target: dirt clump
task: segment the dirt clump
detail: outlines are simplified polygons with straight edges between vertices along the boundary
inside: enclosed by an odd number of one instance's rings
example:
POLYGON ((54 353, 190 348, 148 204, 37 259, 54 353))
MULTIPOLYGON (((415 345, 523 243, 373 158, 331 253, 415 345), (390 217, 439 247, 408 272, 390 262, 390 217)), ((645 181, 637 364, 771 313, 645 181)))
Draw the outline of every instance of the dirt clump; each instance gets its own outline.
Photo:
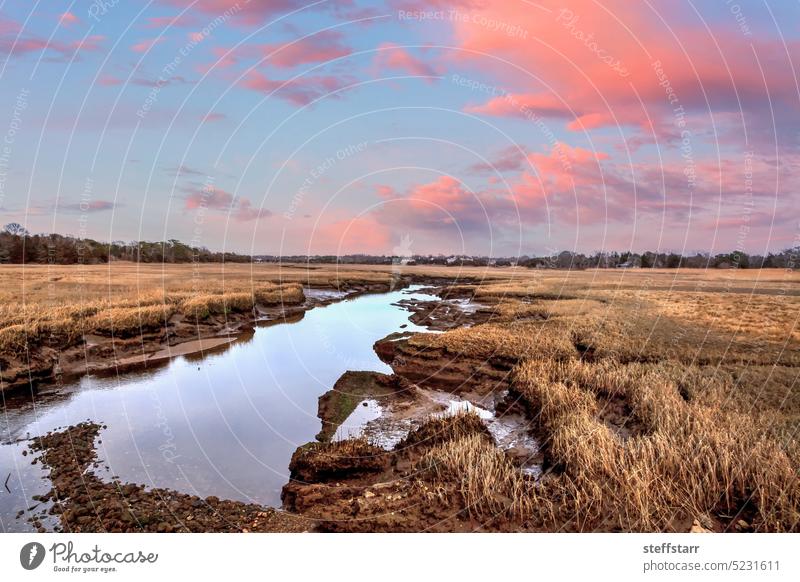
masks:
POLYGON ((346 477, 361 477, 372 473, 376 473, 386 470, 389 462, 385 451, 372 445, 362 439, 355 439, 332 443, 310 443, 299 448, 294 453, 290 462, 289 468, 292 479, 308 483, 328 481, 346 477))

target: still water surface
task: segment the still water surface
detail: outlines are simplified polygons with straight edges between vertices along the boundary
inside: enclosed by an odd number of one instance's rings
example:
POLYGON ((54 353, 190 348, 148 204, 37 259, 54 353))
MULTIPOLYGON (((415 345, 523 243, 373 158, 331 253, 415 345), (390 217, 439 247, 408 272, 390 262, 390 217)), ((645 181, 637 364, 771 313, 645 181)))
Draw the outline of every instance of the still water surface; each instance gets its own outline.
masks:
POLYGON ((318 400, 346 370, 392 371, 373 353, 373 343, 405 325, 404 331, 425 331, 408 320, 409 312, 392 304, 403 298, 431 299, 410 290, 363 296, 311 310, 299 321, 257 328, 252 337, 236 342, 218 353, 175 358, 158 370, 139 371, 107 377, 87 376, 57 389, 42 390, 35 403, 9 399, 4 403, 0 426, 0 531, 30 530, 30 525, 15 517, 18 511, 34 504, 30 497, 47 492, 51 488, 41 465, 31 465, 32 456, 21 455, 28 445, 20 440, 89 419, 104 425, 97 449, 109 477, 189 493, 280 506, 280 490, 288 480, 288 463, 297 446, 313 440, 320 427, 317 411, 318 400))

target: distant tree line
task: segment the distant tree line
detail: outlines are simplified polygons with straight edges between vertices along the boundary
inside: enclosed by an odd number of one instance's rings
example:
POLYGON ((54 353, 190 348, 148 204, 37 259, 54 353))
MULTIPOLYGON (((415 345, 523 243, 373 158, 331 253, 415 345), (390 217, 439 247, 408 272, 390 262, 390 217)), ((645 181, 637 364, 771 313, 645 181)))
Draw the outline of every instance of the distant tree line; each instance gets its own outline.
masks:
POLYGON ((597 252, 593 254, 587 254, 565 251, 549 256, 532 257, 528 256, 497 258, 482 256, 454 255, 416 255, 404 257, 381 255, 353 254, 349 255, 257 255, 252 258, 257 262, 284 263, 359 264, 389 265, 393 264, 459 266, 493 266, 500 267, 516 265, 531 268, 569 269, 608 268, 771 268, 800 269, 800 246, 783 251, 761 255, 751 255, 741 252, 715 254, 701 253, 685 256, 675 253, 597 252))
POLYGON ((104 243, 89 239, 57 234, 31 234, 23 227, 16 223, 9 223, 0 232, 0 264, 99 264, 117 260, 147 263, 231 262, 251 262, 251 256, 228 252, 213 252, 204 247, 192 247, 174 239, 156 242, 141 241, 104 243))
POLYGON ((9 223, 0 232, 0 264, 99 264, 117 260, 147 263, 230 262, 303 262, 327 264, 372 264, 379 265, 406 264, 456 266, 465 265, 497 267, 515 265, 531 268, 572 269, 605 268, 771 268, 800 269, 800 246, 765 255, 750 255, 740 252, 717 254, 699 253, 687 256, 674 253, 599 252, 587 254, 564 251, 551 256, 533 257, 527 256, 499 258, 459 255, 422 255, 404 256, 355 254, 349 255, 286 256, 264 255, 252 256, 229 252, 214 252, 204 247, 193 247, 174 239, 155 242, 141 241, 104 243, 89 239, 57 234, 31 234, 18 223, 9 223))
POLYGON ((800 246, 764 255, 750 255, 739 251, 717 254, 701 253, 685 256, 675 253, 662 253, 646 252, 642 253, 622 252, 600 252, 590 255, 565 251, 553 256, 545 257, 528 258, 519 261, 519 265, 534 268, 582 269, 591 268, 744 268, 773 268, 796 269, 800 268, 800 246))

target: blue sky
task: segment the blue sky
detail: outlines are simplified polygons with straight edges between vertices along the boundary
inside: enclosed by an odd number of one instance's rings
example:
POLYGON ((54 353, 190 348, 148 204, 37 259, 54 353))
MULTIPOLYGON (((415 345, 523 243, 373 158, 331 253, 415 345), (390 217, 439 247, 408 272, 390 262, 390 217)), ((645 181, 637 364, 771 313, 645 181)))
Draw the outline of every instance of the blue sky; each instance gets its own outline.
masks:
POLYGON ((107 240, 178 238, 213 248, 260 253, 390 253, 405 237, 417 253, 537 254, 558 250, 746 250, 753 253, 797 244, 797 155, 800 94, 796 77, 798 4, 779 2, 657 2, 633 8, 624 2, 492 3, 479 0, 389 3, 203 0, 138 3, 90 2, 3 2, 0 6, 0 129, 7 141, 1 163, 0 215, 4 222, 18 221, 34 232, 61 232, 107 240))

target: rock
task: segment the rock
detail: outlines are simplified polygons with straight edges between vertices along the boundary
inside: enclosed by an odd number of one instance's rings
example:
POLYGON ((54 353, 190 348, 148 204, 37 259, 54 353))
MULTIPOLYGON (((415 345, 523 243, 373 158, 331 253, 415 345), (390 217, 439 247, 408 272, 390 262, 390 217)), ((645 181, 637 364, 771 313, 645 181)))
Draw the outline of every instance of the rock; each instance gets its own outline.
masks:
POLYGON ((366 399, 393 395, 398 389, 393 383, 393 377, 376 372, 360 371, 347 371, 338 379, 333 388, 319 398, 318 415, 322 423, 322 429, 316 436, 317 441, 325 442, 330 441, 337 429, 357 407, 361 403, 366 399))
POLYGON ((690 527, 689 533, 713 533, 701 525, 699 521, 695 519, 692 524, 691 529, 690 527))
POLYGON ((395 332, 376 342, 373 347, 379 359, 385 363, 391 363, 396 357, 398 341, 399 342, 406 340, 414 334, 409 332, 395 332))
POLYGON ((289 467, 291 479, 309 483, 329 481, 345 476, 349 477, 384 471, 389 461, 384 450, 362 441, 358 440, 339 443, 311 443, 297 449, 293 455, 289 467))

